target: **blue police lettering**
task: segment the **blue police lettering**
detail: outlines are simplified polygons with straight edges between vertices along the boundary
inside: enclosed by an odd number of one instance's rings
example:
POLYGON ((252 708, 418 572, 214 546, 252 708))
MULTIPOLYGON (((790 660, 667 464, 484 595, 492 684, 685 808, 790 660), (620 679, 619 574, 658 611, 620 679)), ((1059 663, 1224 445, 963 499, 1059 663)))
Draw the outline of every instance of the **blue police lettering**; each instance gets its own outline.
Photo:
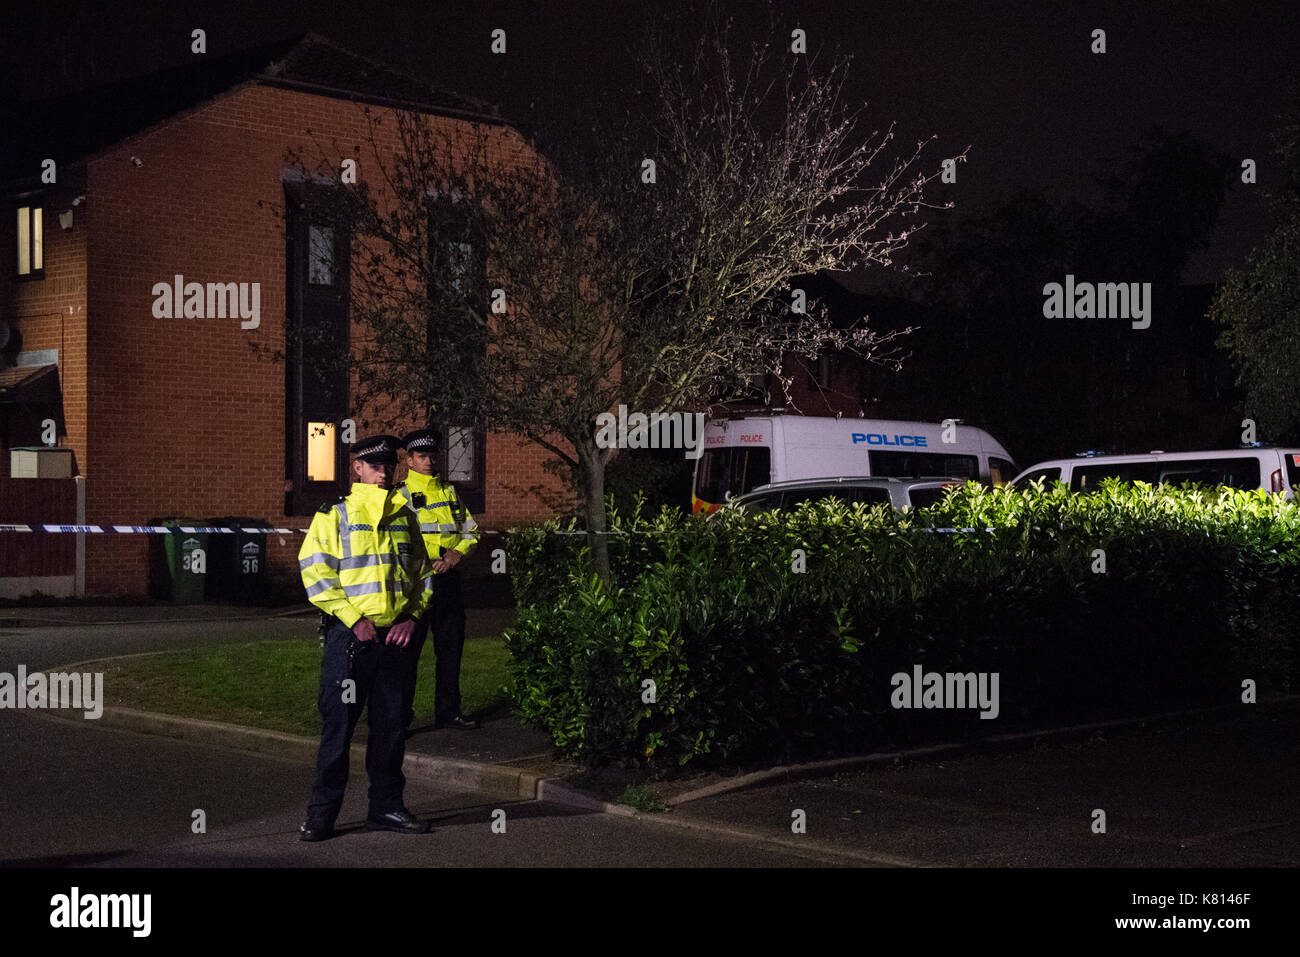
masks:
POLYGON ((865 443, 870 445, 881 446, 916 447, 927 447, 927 440, 925 436, 914 435, 896 434, 892 436, 876 433, 852 433, 853 444, 865 443))

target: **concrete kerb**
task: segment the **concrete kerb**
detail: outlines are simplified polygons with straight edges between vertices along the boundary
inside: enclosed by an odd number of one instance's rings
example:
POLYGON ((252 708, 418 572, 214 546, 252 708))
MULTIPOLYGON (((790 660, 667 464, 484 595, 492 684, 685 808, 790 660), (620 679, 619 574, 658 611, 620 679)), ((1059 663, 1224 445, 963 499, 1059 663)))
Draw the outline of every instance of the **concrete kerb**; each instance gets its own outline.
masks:
POLYGON ((692 831, 744 841, 751 844, 764 845, 795 853, 823 862, 829 858, 851 863, 887 867, 917 867, 917 863, 893 856, 866 853, 802 838, 782 838, 756 831, 687 818, 675 817, 670 813, 643 813, 629 806, 606 802, 571 787, 555 779, 540 779, 537 788, 537 799, 582 809, 634 819, 640 822, 679 830, 692 831))

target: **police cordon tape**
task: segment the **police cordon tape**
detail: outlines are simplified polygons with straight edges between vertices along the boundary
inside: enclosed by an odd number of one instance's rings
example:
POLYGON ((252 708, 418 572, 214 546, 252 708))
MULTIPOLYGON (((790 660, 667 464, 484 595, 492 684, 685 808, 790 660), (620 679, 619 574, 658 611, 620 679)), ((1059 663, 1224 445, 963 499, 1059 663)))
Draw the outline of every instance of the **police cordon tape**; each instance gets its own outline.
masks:
MULTIPOLYGON (((135 534, 196 534, 245 533, 290 535, 296 532, 307 533, 310 529, 302 528, 294 529, 259 526, 254 527, 232 526, 142 526, 110 525, 104 528, 99 525, 13 524, 0 523, 0 532, 26 533, 135 534)), ((919 527, 902 530, 931 533, 960 533, 995 532, 996 528, 938 528, 919 527)), ((565 535, 623 535, 628 533, 619 531, 606 531, 590 533, 584 530, 551 529, 547 533, 565 535)), ((499 535, 507 532, 499 530, 475 529, 475 533, 481 535, 499 535)))

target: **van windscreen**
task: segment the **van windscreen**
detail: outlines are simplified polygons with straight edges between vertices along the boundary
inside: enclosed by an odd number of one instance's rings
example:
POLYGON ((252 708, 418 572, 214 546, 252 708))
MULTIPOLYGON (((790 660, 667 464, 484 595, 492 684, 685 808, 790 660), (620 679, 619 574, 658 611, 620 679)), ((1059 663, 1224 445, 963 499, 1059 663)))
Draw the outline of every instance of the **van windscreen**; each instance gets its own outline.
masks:
POLYGON ((754 488, 771 482, 771 455, 769 447, 746 447, 716 448, 704 451, 699 468, 696 495, 700 500, 715 505, 727 502, 728 492, 733 496, 738 496, 754 488))

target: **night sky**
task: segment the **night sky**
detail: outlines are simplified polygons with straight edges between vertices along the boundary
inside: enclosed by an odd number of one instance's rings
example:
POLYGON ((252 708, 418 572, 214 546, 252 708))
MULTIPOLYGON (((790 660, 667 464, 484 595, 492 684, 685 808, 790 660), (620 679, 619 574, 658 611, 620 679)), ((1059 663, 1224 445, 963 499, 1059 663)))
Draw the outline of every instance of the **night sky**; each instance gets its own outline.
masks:
MULTIPOLYGON (((1232 188, 1212 247, 1194 259, 1184 278, 1190 282, 1214 281, 1260 239, 1269 225, 1263 195, 1270 178, 1269 134, 1300 78, 1300 19, 1292 2, 1200 3, 886 2, 780 3, 777 15, 783 43, 795 25, 807 30, 810 50, 836 48, 855 57, 848 88, 867 105, 872 126, 897 121, 901 146, 936 133, 926 167, 971 146, 957 185, 935 186, 933 199, 954 199, 958 215, 981 214, 1017 186, 1041 189, 1051 198, 1090 198, 1094 178, 1134 152, 1152 126, 1191 131, 1236 160, 1251 157, 1259 164, 1258 185, 1232 188), (1091 30, 1106 29, 1108 53, 1090 53, 1091 30)), ((4 104, 10 106, 188 62, 191 29, 205 28, 211 56, 314 30, 361 54, 499 105, 504 115, 527 124, 549 109, 572 117, 595 104, 616 104, 610 92, 635 78, 631 58, 645 18, 659 19, 662 4, 622 2, 393 2, 379 5, 286 3, 234 0, 206 5, 151 3, 87 4, 48 2, 4 11, 0 36, 4 104), (507 30, 508 54, 492 56, 489 33, 497 27, 507 30)), ((742 35, 764 33, 769 17, 763 3, 728 3, 742 35)))

